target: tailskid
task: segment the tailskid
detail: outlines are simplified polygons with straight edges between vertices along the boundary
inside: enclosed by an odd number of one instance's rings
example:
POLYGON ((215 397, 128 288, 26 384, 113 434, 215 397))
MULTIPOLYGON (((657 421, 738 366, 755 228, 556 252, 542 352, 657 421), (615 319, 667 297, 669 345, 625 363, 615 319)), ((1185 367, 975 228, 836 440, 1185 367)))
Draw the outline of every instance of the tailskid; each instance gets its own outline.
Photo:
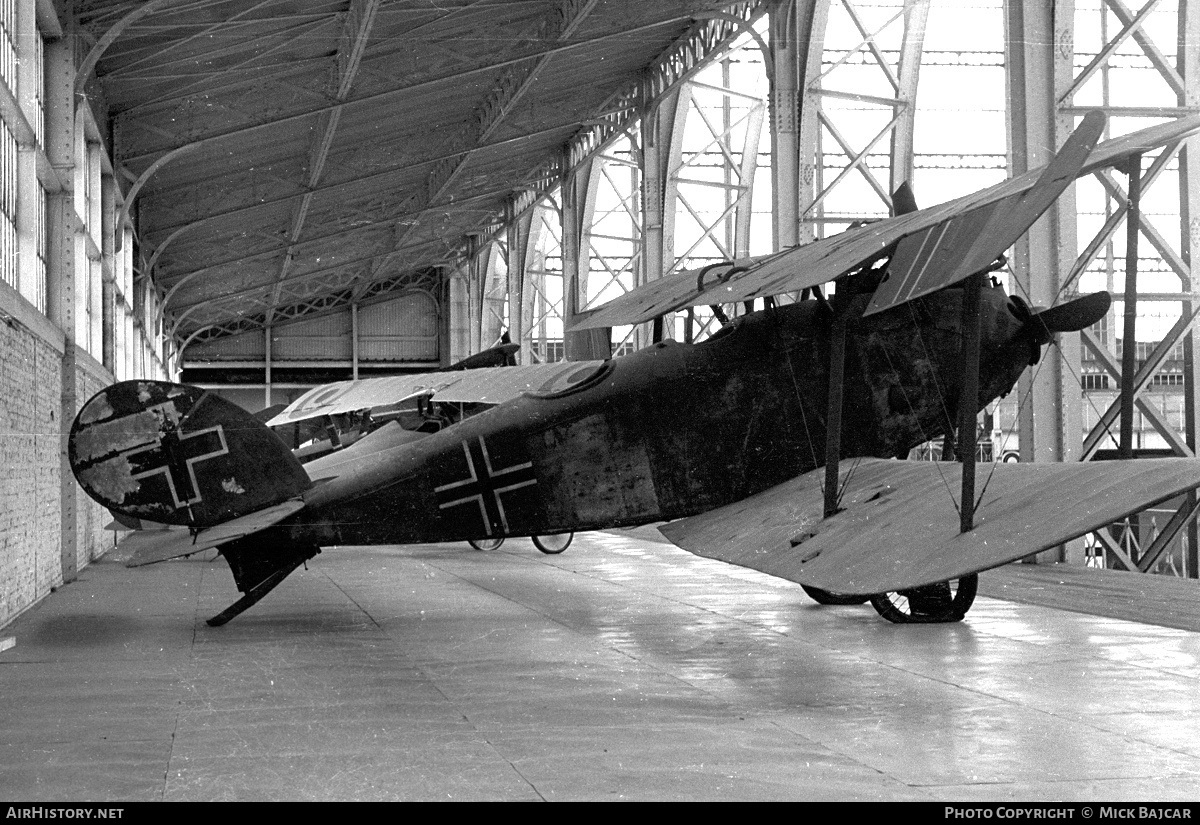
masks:
POLYGON ((265 541, 263 536, 250 536, 222 546, 220 552, 226 557, 238 588, 245 595, 219 614, 207 620, 207 624, 214 627, 223 625, 257 602, 273 589, 298 567, 319 553, 321 547, 314 545, 297 545, 281 546, 265 541))

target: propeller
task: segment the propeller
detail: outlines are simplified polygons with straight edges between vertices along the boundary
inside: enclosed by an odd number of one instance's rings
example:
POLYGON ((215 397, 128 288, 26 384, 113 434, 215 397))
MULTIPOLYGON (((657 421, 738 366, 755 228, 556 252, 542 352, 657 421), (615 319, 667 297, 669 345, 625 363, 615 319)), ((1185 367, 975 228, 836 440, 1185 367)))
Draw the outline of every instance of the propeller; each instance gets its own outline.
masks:
POLYGON ((1039 360, 1041 346, 1052 342, 1054 334, 1082 330, 1101 320, 1109 310, 1112 300, 1108 292, 1103 291, 1079 297, 1048 309, 1031 307, 1018 296, 1010 296, 1010 310, 1022 324, 1024 332, 1028 332, 1031 340, 1031 366, 1039 360))

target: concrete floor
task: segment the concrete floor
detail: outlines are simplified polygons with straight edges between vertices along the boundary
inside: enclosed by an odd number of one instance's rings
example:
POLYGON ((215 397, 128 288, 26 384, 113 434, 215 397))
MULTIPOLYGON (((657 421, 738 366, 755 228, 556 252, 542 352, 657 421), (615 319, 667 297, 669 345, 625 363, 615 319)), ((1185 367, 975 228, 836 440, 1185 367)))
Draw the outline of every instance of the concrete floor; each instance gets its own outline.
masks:
POLYGON ((0 654, 0 798, 47 801, 379 799, 462 800, 1195 800, 1200 787, 1200 634, 980 597, 964 624, 902 627, 885 623, 868 607, 818 607, 791 583, 689 555, 642 531, 584 535, 561 557, 542 556, 523 539, 486 554, 459 545, 330 549, 233 623, 213 630, 203 623, 237 597, 226 563, 192 559, 133 570, 105 559, 0 632, 17 646, 0 654))

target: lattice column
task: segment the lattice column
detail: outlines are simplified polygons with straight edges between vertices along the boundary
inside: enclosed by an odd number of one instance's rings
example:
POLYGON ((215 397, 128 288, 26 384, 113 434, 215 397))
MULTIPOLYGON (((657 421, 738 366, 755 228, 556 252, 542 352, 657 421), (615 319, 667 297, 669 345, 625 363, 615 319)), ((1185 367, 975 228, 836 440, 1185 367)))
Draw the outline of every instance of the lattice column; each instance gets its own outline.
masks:
POLYGON ((897 100, 904 102, 899 108, 899 118, 892 130, 891 143, 890 192, 894 193, 901 184, 907 182, 911 184, 914 173, 914 133, 917 91, 929 9, 929 0, 906 0, 904 33, 896 69, 897 81, 897 100))
MULTIPOLYGON (((1006 57, 1009 103, 1011 174, 1016 175, 1047 163, 1073 127, 1073 118, 1056 104, 1070 84, 1072 69, 1073 3, 1059 1, 1052 8, 1042 4, 1009 3, 1006 10, 1008 31, 1006 57)), ((1063 349, 1048 348, 1039 366, 1024 373, 1019 384, 1022 405, 1019 412, 1021 457, 1023 461, 1059 461, 1079 458, 1078 432, 1081 427, 1078 388, 1064 385, 1065 361, 1073 357, 1069 350, 1073 336, 1063 336, 1063 349)), ((1074 191, 1070 188, 1014 247, 1012 260, 1017 292, 1036 305, 1049 306, 1056 303, 1059 290, 1075 256, 1074 191)), ((1071 363, 1080 363, 1077 348, 1071 363)))
MULTIPOLYGON (((684 91, 671 95, 647 117, 641 121, 640 144, 641 200, 634 213, 642 228, 640 246, 634 261, 634 283, 639 285, 661 277, 672 268, 675 258, 674 212, 669 210, 668 195, 668 179, 673 157, 678 157, 683 136, 680 114, 685 108, 689 95, 685 84, 684 91)), ((653 331, 643 324, 634 331, 636 346, 640 348, 652 343, 653 331)), ((662 335, 667 338, 674 337, 673 318, 663 318, 662 335)))
POLYGON ((447 327, 448 346, 438 348, 441 352, 448 353, 448 360, 442 360, 447 364, 461 360, 472 353, 470 338, 470 318, 469 273, 460 269, 449 273, 446 284, 447 296, 446 306, 448 310, 445 314, 447 327))
MULTIPOLYGON (((564 180, 562 187, 562 272, 563 281, 564 319, 569 323, 586 304, 589 290, 589 256, 585 251, 588 243, 585 227, 591 215, 586 201, 593 170, 598 160, 589 160, 564 180)), ((606 359, 610 354, 609 330, 604 329, 564 333, 565 360, 606 359)))
MULTIPOLYGON (((47 223, 48 242, 47 277, 47 315, 64 334, 65 344, 62 368, 61 421, 72 421, 83 399, 78 398, 76 349, 78 332, 78 292, 86 288, 87 267, 80 234, 76 228, 76 218, 70 189, 48 196, 47 223)), ((75 122, 73 40, 72 36, 47 44, 45 56, 46 78, 46 124, 45 147, 48 158, 54 166, 70 170, 75 161, 75 139, 78 132, 75 122)), ((67 458, 68 428, 64 426, 61 433, 60 490, 59 510, 61 514, 61 568, 64 583, 76 577, 78 560, 77 543, 80 538, 78 519, 78 493, 67 458)))
MULTIPOLYGON (((758 149, 767 112, 766 89, 756 90, 749 86, 749 81, 761 82, 765 75, 748 59, 758 51, 749 44, 739 55, 729 54, 685 85, 681 91, 676 110, 664 192, 663 223, 664 249, 673 244, 663 262, 671 262, 669 269, 688 268, 746 257, 751 251, 750 233, 753 187, 758 160, 758 149)), ((705 309, 695 312, 696 327, 688 338, 700 339, 716 328, 711 314, 705 309)), ((723 311, 730 317, 738 309, 729 306, 723 311)))
MULTIPOLYGON (((1138 269, 1152 280, 1138 279, 1139 330, 1144 316, 1178 318, 1165 334, 1152 330, 1136 334, 1144 343, 1133 342, 1141 362, 1130 382, 1139 421, 1151 425, 1139 435, 1157 438, 1178 455, 1193 454, 1186 436, 1193 414, 1164 409, 1145 392, 1154 385, 1181 378, 1191 386, 1190 369, 1180 369, 1181 354, 1197 308, 1191 300, 1189 201, 1194 195, 1194 182, 1189 182, 1188 165, 1176 144, 1145 160, 1138 176, 1144 204, 1155 202, 1159 205, 1140 210, 1137 227, 1141 241, 1137 255, 1138 269), (1144 195, 1161 179, 1170 182, 1177 164, 1179 171, 1178 213, 1183 225, 1180 248, 1155 226, 1155 214, 1172 211, 1175 195, 1156 191, 1151 200, 1144 195), (1181 306, 1180 313, 1162 307, 1181 306), (1160 375, 1165 366, 1170 369, 1170 376, 1160 375)), ((1076 14, 1093 32, 1093 41, 1083 46, 1084 57, 1092 57, 1074 78, 1060 105, 1075 114, 1092 107, 1106 110, 1115 135, 1139 127, 1141 119, 1176 116, 1194 110, 1196 76, 1184 80, 1196 37, 1194 15, 1183 2, 1176 20, 1157 2, 1148 2, 1135 13, 1118 0, 1105 0, 1097 15, 1076 14), (1179 34, 1175 66, 1159 45, 1164 24, 1179 34)), ((1105 204, 1105 221, 1074 264, 1070 278, 1095 276, 1107 270, 1110 286, 1113 281, 1111 260, 1121 256, 1119 228, 1128 220, 1127 176, 1106 170, 1096 174, 1101 190, 1092 185, 1094 201, 1105 204)), ((1114 386, 1122 379, 1109 341, 1090 332, 1083 335, 1089 354, 1101 367, 1092 382, 1099 387, 1114 386)), ((1112 445, 1107 433, 1120 413, 1119 396, 1101 414, 1084 441, 1085 457, 1112 445)), ((1190 389, 1179 400, 1190 408, 1190 389)))
POLYGON ((468 349, 469 353, 477 353, 483 349, 481 343, 483 296, 486 274, 487 253, 489 244, 478 235, 469 235, 466 262, 467 294, 467 321, 468 349))
MULTIPOLYGON (((821 99, 820 88, 826 28, 828 23, 830 0, 815 0, 810 4, 800 4, 796 20, 798 89, 799 101, 798 161, 795 215, 795 226, 784 232, 795 237, 797 243, 808 243, 824 235, 810 213, 816 208, 820 171, 825 162, 821 149, 820 126, 821 99)), ((784 70, 777 66, 777 72, 784 70)))
POLYGON ((478 326, 479 343, 476 351, 482 351, 499 343, 503 334, 508 330, 507 315, 508 261, 507 242, 491 241, 477 257, 480 269, 478 308, 479 317, 478 326))
MULTIPOLYGON (((1190 272, 1182 288, 1189 298, 1182 303, 1182 317, 1189 317, 1196 311, 1198 286, 1192 263, 1200 260, 1200 136, 1187 139, 1179 155, 1181 255, 1190 272)), ((1200 51, 1195 46, 1200 40, 1200 0, 1181 0, 1179 11, 1179 34, 1177 44, 1177 64, 1184 87, 1178 98, 1181 106, 1194 110, 1200 109, 1200 51)), ((1197 426, 1197 412, 1200 402, 1200 367, 1197 363, 1196 334, 1193 327, 1184 338, 1184 425, 1186 444, 1193 454, 1197 454, 1200 437, 1197 426)), ((1188 524, 1183 573, 1190 578, 1200 578, 1200 560, 1197 555, 1200 544, 1200 531, 1194 519, 1188 524)), ((1184 507, 1195 507, 1198 495, 1194 491, 1187 496, 1184 507)))
POLYGON ((800 84, 801 69, 806 63, 811 41, 806 35, 809 31, 811 13, 821 2, 798 4, 779 0, 770 5, 769 31, 770 61, 768 68, 768 81, 770 85, 769 120, 771 135, 773 246, 777 250, 797 245, 800 241, 798 217, 798 205, 800 201, 800 84))
POLYGON ((562 213, 559 202, 562 193, 556 191, 536 202, 528 211, 530 226, 526 251, 524 284, 527 291, 524 306, 528 316, 522 322, 522 348, 527 338, 532 360, 524 363, 546 363, 564 360, 563 341, 564 288, 562 260, 562 213))
MULTIPOLYGON (((659 126, 674 110, 674 95, 668 95, 648 116, 621 134, 595 154, 582 169, 586 174, 586 188, 580 213, 580 290, 578 297, 583 309, 598 306, 640 285, 661 261, 662 212, 647 212, 652 194, 660 188, 652 182, 660 179, 657 149, 650 149, 650 160, 645 159, 641 146, 648 144, 656 146, 662 138, 659 126)), ((635 348, 641 340, 633 327, 622 327, 612 330, 612 349, 618 353, 635 348)))
POLYGON ((929 0, 907 0, 894 8, 870 7, 845 0, 837 5, 821 1, 800 13, 797 24, 808 26, 808 50, 800 69, 801 107, 799 137, 799 238, 803 243, 841 230, 855 220, 886 216, 891 210, 891 190, 911 174, 913 113, 929 0), (845 15, 858 35, 857 41, 832 48, 826 41, 826 30, 832 14, 845 15))
POLYGON ((509 333, 512 341, 521 347, 516 356, 519 364, 532 364, 531 340, 530 336, 533 320, 533 290, 529 284, 528 269, 532 212, 527 210, 509 221, 507 225, 507 247, 506 252, 507 274, 507 289, 509 333))
MULTIPOLYGON (((1113 317, 1080 335, 1089 359, 1083 362, 1087 406, 1076 405, 1079 356, 1074 336, 1063 336, 1054 358, 1021 387, 1032 390, 1032 402, 1022 421, 1022 458, 1058 460, 1087 459, 1116 445, 1113 436, 1119 421, 1137 435, 1134 451, 1161 445, 1179 455, 1195 454, 1195 367, 1190 336, 1196 312, 1190 263, 1198 233, 1191 230, 1198 181, 1179 144, 1143 158, 1137 167, 1121 171, 1103 170, 1075 185, 1017 249, 1017 282, 1027 288, 1034 303, 1051 304, 1069 298, 1077 290, 1120 289, 1129 244, 1139 241, 1131 261, 1138 272, 1136 333, 1121 335, 1120 347, 1135 359, 1123 370, 1116 348, 1113 317), (1155 223, 1178 214, 1182 224, 1180 248, 1155 223), (1139 206, 1133 235, 1128 233, 1132 176, 1136 174, 1139 206), (1090 428, 1080 445, 1078 438, 1086 412, 1090 428), (1165 389, 1179 381, 1185 386, 1182 395, 1165 389), (1178 197, 1169 183, 1178 166, 1178 197), (1087 230, 1076 240, 1075 225, 1087 230)), ((1095 108, 1109 115, 1109 136, 1118 136, 1144 126, 1147 118, 1173 117, 1195 111, 1198 101, 1195 44, 1200 33, 1193 2, 1179 2, 1176 15, 1160 0, 1149 0, 1134 11, 1121 0, 1103 0, 1094 5, 1058 0, 1051 15, 1034 4, 1009 4, 1009 42, 1026 46, 1013 52, 1011 112, 1015 174, 1032 165, 1039 146, 1058 146, 1080 116, 1095 108)), ((1147 572, 1170 557, 1170 543, 1194 517, 1195 498, 1174 513, 1160 519, 1156 536, 1143 528, 1123 546, 1106 533, 1096 535, 1111 565, 1147 572)))
MULTIPOLYGON (((1074 126, 1071 117, 1056 105, 1070 83, 1073 55, 1071 2, 1056 2, 1053 8, 1039 4, 1008 3, 1006 7, 1006 55, 1011 175, 1017 175, 1048 162, 1074 126)), ((1018 384, 1021 461, 1065 461, 1079 458, 1078 432, 1081 427, 1079 389, 1063 378, 1080 363, 1076 337, 1063 335, 1062 347, 1047 347, 1038 366, 1023 373, 1018 384)), ((1049 306, 1054 304, 1074 256, 1076 239, 1074 189, 1070 188, 1015 245, 1012 252, 1014 291, 1036 305, 1049 306)), ((1066 546, 1040 556, 1046 561, 1066 561, 1066 546)))

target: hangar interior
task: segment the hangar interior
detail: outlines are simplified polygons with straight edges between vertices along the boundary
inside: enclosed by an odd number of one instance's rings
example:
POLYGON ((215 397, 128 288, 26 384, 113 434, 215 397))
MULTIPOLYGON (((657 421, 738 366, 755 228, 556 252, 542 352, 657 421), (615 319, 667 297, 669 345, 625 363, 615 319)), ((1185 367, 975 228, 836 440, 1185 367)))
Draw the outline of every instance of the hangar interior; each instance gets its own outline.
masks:
MULTIPOLYGON (((0 624, 11 620, 110 547, 106 514, 78 490, 65 463, 64 434, 83 400, 114 379, 178 379, 218 391, 254 412, 328 381, 437 368, 511 337, 521 363, 604 357, 646 347, 657 335, 699 341, 721 325, 706 308, 672 314, 657 334, 649 324, 600 332, 563 332, 577 314, 677 269, 790 247, 888 213, 892 192, 903 180, 936 203, 1040 165, 1089 109, 1108 112, 1107 137, 1195 111, 1200 95, 1199 55, 1200 9, 1188 0, 1128 6, 1118 0, 1049 3, 896 1, 622 2, 616 0, 263 3, 11 0, 2 6, 4 186, 0 291, 4 368, 4 521, 0 526, 0 624)), ((1123 290, 1130 261, 1142 275, 1095 328, 1064 338, 1016 395, 981 419, 981 457, 1070 462, 1119 448, 1118 421, 1130 421, 1126 442, 1140 454, 1194 455, 1196 426, 1191 277, 1199 187, 1191 137, 1143 160, 1136 185, 1145 196, 1134 233, 1127 230, 1130 177, 1110 170, 1080 182, 1011 250, 1009 289, 1045 306, 1080 290, 1123 290), (1128 361, 1124 354, 1126 305, 1140 321, 1128 361)), ((1194 501, 1187 500, 1120 542, 1104 534, 1058 554, 1076 563, 1197 577, 1194 501)))
MULTIPOLYGON (((66 431, 86 400, 111 382, 139 378, 196 383, 257 413, 326 382, 437 369, 511 339, 521 364, 622 356, 662 340, 701 341, 746 307, 678 311, 653 324, 572 333, 571 321, 618 295, 682 269, 786 249, 890 213, 893 191, 906 180, 927 207, 1043 165, 1089 110, 1107 113, 1106 138, 1200 111, 1200 3, 1195 0, 971 0, 308 0, 1 0, 0 34, 0 465, 0 630, 12 625, 114 548, 109 513, 78 488, 67 461, 66 431)), ((346 637, 322 639, 284 685, 298 702, 368 658, 354 701, 375 707, 374 678, 403 677, 426 701, 460 688, 484 715, 529 712, 509 705, 536 677, 511 677, 497 699, 463 674, 489 665, 474 626, 454 626, 451 638, 422 635, 426 604, 416 591, 395 651, 370 659, 388 622, 375 572, 479 584, 480 591, 451 594, 514 640, 536 627, 535 652, 570 643, 551 684, 566 683, 593 651, 574 631, 621 637, 608 618, 553 596, 587 579, 594 600, 655 617, 632 655, 600 655, 633 711, 685 681, 711 688, 694 652, 722 633, 749 650, 733 676, 787 686, 782 697, 808 712, 749 722, 728 734, 745 757, 724 785, 689 765, 683 798, 801 795, 930 798, 920 788, 983 796, 964 766, 902 757, 932 727, 941 752, 953 752, 968 720, 984 720, 986 736, 1035 729, 1050 753, 1081 736, 1071 714, 1106 714, 1099 745, 1065 774, 1029 753, 1009 753, 975 771, 1031 796, 1072 794, 1169 795, 1156 777, 1193 778, 1200 756, 1183 738, 1194 720, 1195 634, 1119 624, 1058 626, 1036 613, 1037 641, 1000 601, 987 605, 976 628, 1031 659, 1030 669, 1061 694, 1047 728, 1045 708, 982 696, 979 682, 912 700, 909 688, 961 678, 944 651, 969 657, 977 642, 962 633, 920 638, 917 663, 901 662, 894 634, 859 659, 843 652, 866 636, 859 621, 832 630, 825 650, 777 642, 790 626, 789 595, 762 578, 619 535, 588 539, 618 561, 542 559, 528 587, 514 557, 494 555, 486 576, 462 558, 368 556, 370 572, 340 567, 284 596, 265 628, 224 638, 239 661, 220 677, 241 685, 243 667, 298 649, 290 611, 308 605, 300 630, 345 628, 332 605, 342 596, 369 606, 346 637), (814 745, 811 756, 831 785, 794 789, 747 742, 786 749, 776 737, 842 735, 860 752, 872 725, 885 731, 888 765, 850 767, 814 745), (1141 727, 1131 784, 1105 784, 1106 758, 1141 727), (1155 671, 1143 692, 1089 694, 1097 678, 1155 671), (1061 651, 1100 640, 1102 651, 1062 666, 1061 651), (668 584, 612 588, 601 577, 635 582, 652 569, 668 584), (786 670, 816 662, 812 683, 795 686, 786 670), (832 662, 860 668, 853 697, 832 662), (683 657, 653 674, 651 663, 665 651, 683 657), (731 776, 758 773, 753 792, 731 776), (902 716, 908 696, 922 721, 902 716)), ((1074 462, 1115 454, 1196 456, 1197 398, 1192 265, 1200 245, 1200 137, 1191 137, 1072 186, 1010 252, 1003 278, 1032 305, 1052 306, 1077 293, 1105 289, 1117 296, 1107 318, 1078 335, 1064 335, 1012 394, 980 416, 978 452, 985 461, 1074 462)), ((1195 493, 1161 506, 1128 530, 1097 532, 1040 560, 1194 580, 1199 575, 1195 493)), ((262 756, 252 746, 197 783, 185 764, 164 791, 159 761, 138 763, 146 782, 72 773, 62 795, 263 798, 238 775, 262 756)), ((211 575, 198 562, 125 579, 114 566, 92 571, 97 592, 133 587, 150 613, 189 621, 186 598, 217 599, 211 575)), ((117 706, 83 724, 145 724, 147 740, 183 729, 169 710, 143 712, 148 693, 164 707, 198 699, 106 675, 117 706)), ((130 654, 128 640, 87 626, 87 593, 64 591, 49 621, 76 632, 85 667, 130 654)), ((526 786, 474 784, 460 772, 466 746, 411 776, 410 798, 442 793, 428 777, 441 772, 475 798, 523 797, 526 786)), ((622 767, 584 777, 563 799, 617 793, 662 798, 664 785, 622 767)), ((356 782, 323 793, 303 770, 273 790, 279 797, 379 795, 368 763, 347 770, 356 782)), ((668 732, 673 748, 699 748, 724 706, 668 732)), ((611 745, 570 731, 540 766, 611 745)), ((1019 693, 1024 676, 972 659, 968 669, 1019 693)), ((140 654, 197 642, 171 622, 140 654)), ((205 655, 174 653, 156 678, 204 668, 205 655)), ((9 758, 19 746, 0 742, 12 788, 38 788, 9 758)), ((575 699, 551 692, 540 711, 566 716, 575 699)), ((67 670, 79 663, 40 646, 37 629, 29 648, 67 670)), ((49 706, 32 712, 51 733, 68 718, 49 706)), ((1191 590, 1172 589, 1167 602, 1194 616, 1191 590)), ((625 732, 632 752, 646 745, 641 721, 625 732)), ((1083 583, 1080 602, 1119 598, 1083 583)), ((53 743, 51 768, 77 764, 53 743)), ((85 678, 67 700, 94 701, 85 678)), ((733 681, 707 695, 734 703, 733 681)), ((15 743, 16 717, 0 722, 15 743)))

